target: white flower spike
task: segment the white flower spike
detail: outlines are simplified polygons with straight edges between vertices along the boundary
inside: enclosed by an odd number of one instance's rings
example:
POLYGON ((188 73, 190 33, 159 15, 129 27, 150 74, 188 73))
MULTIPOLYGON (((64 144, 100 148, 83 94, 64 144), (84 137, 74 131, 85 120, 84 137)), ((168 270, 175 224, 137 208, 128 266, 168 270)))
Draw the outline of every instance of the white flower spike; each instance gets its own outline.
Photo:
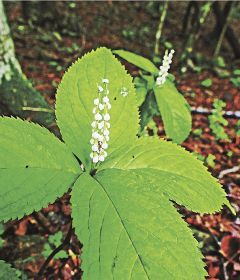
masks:
POLYGON ((159 86, 164 84, 166 80, 170 66, 172 62, 173 55, 175 51, 172 49, 169 53, 167 49, 165 52, 165 56, 164 54, 162 65, 161 64, 159 74, 156 80, 156 84, 159 85, 159 86))
POLYGON ((94 120, 91 125, 92 127, 92 138, 90 139, 90 143, 92 146, 92 150, 90 154, 90 158, 91 158, 93 163, 96 164, 104 161, 107 155, 106 149, 108 148, 109 134, 110 134, 109 130, 110 126, 109 120, 110 120, 109 110, 111 109, 111 105, 108 96, 109 92, 108 88, 109 80, 103 77, 102 81, 102 85, 97 85, 98 93, 98 97, 93 100, 94 106, 93 110, 94 120))

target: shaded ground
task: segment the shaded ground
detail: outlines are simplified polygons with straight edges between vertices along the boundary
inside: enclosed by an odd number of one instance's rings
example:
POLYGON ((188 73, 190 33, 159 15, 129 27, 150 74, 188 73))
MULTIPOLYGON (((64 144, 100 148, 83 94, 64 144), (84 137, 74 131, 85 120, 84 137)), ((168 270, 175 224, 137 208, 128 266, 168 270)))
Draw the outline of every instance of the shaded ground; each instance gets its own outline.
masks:
MULTIPOLYGON (((72 26, 69 21, 59 30, 58 23, 51 19, 44 20, 41 29, 38 24, 31 20, 26 21, 22 17, 21 4, 8 4, 8 13, 11 23, 17 53, 24 72, 50 104, 54 105, 56 88, 66 68, 75 59, 91 48, 102 45, 114 48, 125 48, 151 57, 154 44, 154 37, 159 15, 149 3, 94 3, 84 2, 71 7, 70 3, 60 3, 56 13, 62 10, 71 14, 78 26, 74 32, 69 32, 72 26)), ((0 257, 25 270, 29 277, 35 276, 44 260, 41 253, 49 235, 60 230, 66 233, 69 227, 71 210, 67 196, 40 212, 18 222, 9 223, 4 234, 4 249, 0 251, 0 257)), ((206 260, 209 279, 234 280, 240 280, 240 221, 239 216, 233 216, 228 209, 224 208, 221 214, 200 216, 181 209, 187 221, 192 227, 199 241, 206 260)), ((216 157, 215 165, 209 169, 216 178, 221 171, 240 165, 240 138, 236 136, 236 125, 237 119, 228 119, 229 123, 226 130, 230 137, 230 141, 217 141, 210 130, 207 116, 196 113, 193 117, 193 132, 183 146, 205 157, 212 153, 216 157), (194 131, 199 128, 203 129, 201 135, 196 135, 194 131)), ((229 78, 221 78, 209 70, 203 70, 200 74, 189 72, 182 77, 176 72, 178 87, 192 106, 201 106, 211 109, 214 98, 223 99, 227 104, 227 110, 240 110, 240 95, 239 88, 234 87, 229 78), (201 81, 207 78, 211 78, 213 82, 211 87, 205 88, 200 85, 201 81)), ((52 261, 45 274, 47 279, 77 279, 81 273, 79 269, 79 261, 80 245, 74 235, 69 246, 66 251, 70 258, 52 261)), ((175 49, 179 49, 182 41, 181 32, 181 27, 178 23, 183 16, 183 10, 185 3, 181 4, 182 9, 174 7, 178 3, 171 3, 170 12, 175 14, 167 20, 163 35, 164 39, 173 43, 175 49)), ((237 212, 239 212, 240 202, 240 174, 236 172, 225 175, 220 181, 228 194, 229 198, 237 212)), ((157 118, 158 132, 163 137, 164 133, 161 123, 157 118)), ((203 51, 206 56, 211 55, 211 48, 204 46, 203 51)), ((136 68, 126 65, 133 75, 137 75, 136 68)), ((230 58, 231 54, 225 52, 225 58, 230 58)), ((202 45, 197 45, 197 49, 201 49, 202 45)), ((230 71, 233 64, 228 66, 230 71)), ((227 50, 227 46, 224 46, 223 50, 227 50)))

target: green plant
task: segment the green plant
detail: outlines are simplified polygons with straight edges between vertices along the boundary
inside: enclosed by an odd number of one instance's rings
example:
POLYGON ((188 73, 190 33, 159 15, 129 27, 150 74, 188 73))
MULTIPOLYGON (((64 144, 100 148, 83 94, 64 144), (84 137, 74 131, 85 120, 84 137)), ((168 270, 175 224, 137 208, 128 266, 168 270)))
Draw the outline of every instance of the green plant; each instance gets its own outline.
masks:
POLYGON ((235 69, 233 72, 234 75, 239 76, 240 76, 240 69, 235 69))
POLYGON ((157 116, 161 115, 164 125, 166 135, 176 143, 180 143, 186 139, 191 130, 191 116, 188 103, 178 91, 173 83, 172 76, 168 75, 166 82, 160 86, 156 84, 155 80, 159 74, 159 70, 151 61, 146 58, 131 52, 123 50, 115 50, 114 53, 143 70, 145 72, 140 72, 140 77, 135 78, 134 82, 136 87, 137 95, 137 103, 140 108, 140 112, 141 118, 140 123, 141 133, 151 120, 152 120, 153 116, 157 116))
POLYGON ((198 136, 202 135, 203 131, 201 128, 196 128, 198 129, 194 129, 192 133, 196 136, 198 136))
POLYGON ((225 68, 226 66, 226 64, 224 58, 221 56, 217 56, 219 57, 216 57, 213 61, 215 65, 216 66, 221 68, 225 68))
MULTIPOLYGON (((58 232, 54 234, 49 236, 48 238, 48 242, 44 244, 44 249, 42 253, 44 257, 48 257, 52 252, 55 249, 60 246, 63 240, 63 235, 61 231, 58 232)), ((55 256, 54 254, 54 259, 68 258, 68 254, 63 250, 60 250, 55 256)))
POLYGON ((236 124, 236 135, 239 136, 240 136, 240 120, 238 120, 236 124))
POLYGON ((213 213, 220 210, 223 204, 230 206, 220 185, 207 171, 197 159, 178 145, 152 137, 137 137, 139 120, 134 87, 131 77, 108 48, 100 48, 84 56, 70 67, 63 78, 57 92, 56 111, 58 125, 65 143, 59 140, 46 129, 35 124, 19 119, 4 117, 0 118, 0 186, 1 192, 0 209, 0 219, 6 221, 10 219, 19 219, 52 203, 58 197, 69 191, 71 195, 72 217, 76 235, 83 244, 82 267, 84 279, 172 279, 205 280, 206 272, 197 243, 188 227, 173 205, 172 200, 193 211, 201 213, 213 213))
POLYGON ((2 260, 0 260, 0 279, 3 280, 21 280, 19 279, 25 280, 27 279, 25 275, 23 274, 18 270, 13 268, 7 263, 2 260))
POLYGON ((203 80, 201 83, 202 86, 207 88, 212 86, 212 80, 208 78, 208 79, 203 80))
POLYGON ((205 161, 205 157, 202 155, 196 152, 192 152, 192 156, 193 155, 199 160, 203 162, 205 161))
POLYGON ((240 69, 237 69, 233 71, 233 76, 230 80, 235 87, 240 87, 240 69))
POLYGON ((223 117, 223 110, 226 105, 227 104, 223 101, 219 99, 215 99, 213 104, 213 108, 214 108, 211 115, 208 118, 210 123, 210 127, 212 131, 216 137, 216 139, 227 140, 229 140, 229 136, 227 134, 224 129, 224 127, 228 125, 228 121, 223 117))
POLYGON ((214 168, 215 166, 215 161, 216 157, 212 154, 209 154, 206 158, 206 163, 209 167, 214 168))
POLYGON ((232 157, 233 156, 233 152, 232 151, 228 151, 227 154, 228 157, 232 157))
POLYGON ((235 69, 233 72, 233 76, 230 80, 235 87, 240 87, 240 69, 235 69))

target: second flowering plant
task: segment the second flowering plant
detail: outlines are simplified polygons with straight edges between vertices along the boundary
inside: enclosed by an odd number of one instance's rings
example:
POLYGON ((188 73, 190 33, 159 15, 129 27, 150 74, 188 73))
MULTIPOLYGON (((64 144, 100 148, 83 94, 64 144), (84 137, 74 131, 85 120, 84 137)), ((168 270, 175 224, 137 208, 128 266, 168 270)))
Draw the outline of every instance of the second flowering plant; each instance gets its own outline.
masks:
POLYGON ((222 188, 201 163, 192 155, 173 143, 149 137, 136 137, 139 130, 139 117, 136 101, 135 89, 131 77, 109 49, 100 48, 85 55, 71 66, 64 76, 57 92, 56 111, 57 120, 64 142, 60 141, 46 129, 32 123, 18 119, 5 117, 0 118, 0 219, 6 221, 13 219, 19 219, 52 203, 70 189, 71 193, 72 217, 76 234, 83 245, 82 261, 83 279, 93 280, 98 279, 114 279, 119 280, 132 279, 201 280, 205 279, 206 273, 198 245, 191 232, 173 205, 172 201, 185 206, 191 210, 202 213, 212 213, 221 209, 223 204, 229 205, 222 188))

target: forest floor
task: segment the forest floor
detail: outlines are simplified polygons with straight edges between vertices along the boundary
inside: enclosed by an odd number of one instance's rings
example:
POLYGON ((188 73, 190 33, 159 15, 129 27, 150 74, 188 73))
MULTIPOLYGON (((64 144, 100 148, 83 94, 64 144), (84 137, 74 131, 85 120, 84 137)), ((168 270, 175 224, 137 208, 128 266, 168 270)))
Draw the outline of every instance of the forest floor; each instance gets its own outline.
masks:
MULTIPOLYGON (((90 4, 86 2, 71 6, 65 3, 59 6, 60 11, 63 5, 67 5, 66 14, 72 12, 73 21, 79 21, 77 27, 70 32, 71 20, 67 17, 60 21, 66 20, 66 28, 61 27, 61 33, 57 28, 58 23, 50 19, 40 26, 29 19, 23 19, 21 8, 20 4, 8 5, 8 12, 17 54, 24 72, 31 81, 36 89, 40 91, 49 103, 54 106, 56 88, 66 68, 78 57, 89 50, 100 45, 115 48, 125 48, 147 56, 152 54, 154 43, 155 30, 158 23, 158 14, 142 3, 128 4, 90 4)), ((2 238, 0 257, 6 259, 25 271, 28 276, 33 278, 39 270, 45 258, 57 244, 61 242, 62 234, 56 234, 60 231, 66 233, 71 222, 71 211, 68 194, 64 197, 40 212, 16 222, 9 222, 2 238)), ((186 220, 194 231, 195 236, 199 241, 207 266, 207 270, 211 280, 240 280, 240 220, 238 215, 234 216, 225 206, 220 214, 201 216, 180 208, 186 220)), ((225 131, 229 136, 229 140, 217 140, 209 127, 208 116, 201 114, 194 114, 192 132, 183 145, 187 150, 197 153, 207 166, 213 175, 218 178, 222 171, 240 167, 240 136, 236 134, 240 129, 237 125, 237 118, 227 118, 228 122, 225 131)), ((215 98, 226 101, 226 110, 240 111, 240 89, 231 81, 232 75, 232 66, 228 65, 223 69, 231 75, 222 79, 211 67, 203 67, 197 72, 189 71, 182 75, 175 71, 178 88, 192 106, 196 108, 200 106, 211 110, 215 98), (204 79, 211 79, 212 83, 208 88, 200 84, 204 79)), ((68 248, 51 262, 45 273, 46 279, 78 279, 81 274, 79 267, 81 246, 74 235, 68 248)), ((235 210, 239 213, 240 207, 240 172, 236 170, 219 178, 235 210)), ((171 41, 176 49, 180 46, 181 32, 175 20, 166 22, 163 36, 165 41, 171 41)), ((160 136, 164 138, 164 131, 160 119, 156 117, 156 127, 160 136)), ((129 65, 125 65, 132 75, 137 75, 136 69, 129 65)), ((209 48, 205 48, 207 58, 211 55, 209 48)), ((177 17, 182 18, 181 12, 177 10, 177 17)), ((226 60, 231 59, 230 55, 226 54, 226 60)), ((197 49, 202 49, 198 44, 197 49)))

